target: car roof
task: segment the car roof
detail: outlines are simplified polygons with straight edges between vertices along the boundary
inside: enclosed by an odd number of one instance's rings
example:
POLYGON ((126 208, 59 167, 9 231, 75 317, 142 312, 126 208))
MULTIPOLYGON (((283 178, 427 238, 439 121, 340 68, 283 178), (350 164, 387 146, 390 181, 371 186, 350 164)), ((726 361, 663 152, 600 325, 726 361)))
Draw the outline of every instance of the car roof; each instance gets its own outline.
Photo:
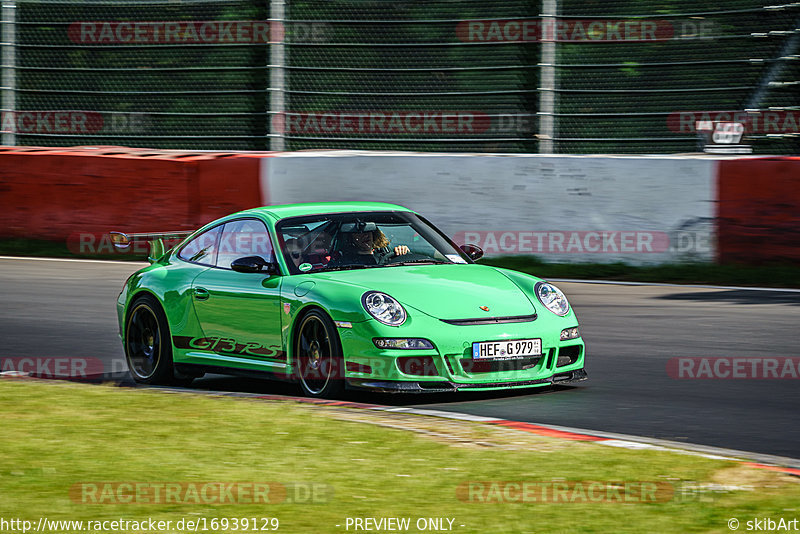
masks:
POLYGON ((256 208, 240 212, 236 215, 251 214, 265 214, 277 220, 290 217, 331 213, 362 212, 377 211, 398 211, 411 212, 412 210, 402 206, 388 203, 378 202, 314 202, 312 203, 301 203, 267 206, 256 208))

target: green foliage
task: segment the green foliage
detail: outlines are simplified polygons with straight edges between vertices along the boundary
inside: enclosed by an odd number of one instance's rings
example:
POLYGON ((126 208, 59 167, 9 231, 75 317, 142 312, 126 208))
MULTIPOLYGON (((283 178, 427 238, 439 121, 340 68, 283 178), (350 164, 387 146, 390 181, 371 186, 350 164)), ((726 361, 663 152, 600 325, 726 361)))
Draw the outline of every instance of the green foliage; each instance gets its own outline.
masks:
MULTIPOLYGON (((267 134, 285 134, 288 149, 342 148, 493 152, 538 152, 542 48, 539 35, 512 36, 522 26, 540 24, 541 0, 389 2, 377 0, 294 0, 286 2, 286 23, 272 37, 284 36, 286 92, 284 111, 297 114, 379 113, 388 120, 392 112, 467 113, 482 125, 448 132, 442 124, 427 129, 312 125, 294 130, 277 127, 282 118, 270 113, 272 60, 269 43, 93 43, 81 38, 80 22, 268 21, 269 2, 251 0, 152 2, 145 4, 68 0, 46 1, 17 1, 17 110, 90 111, 102 114, 103 128, 89 132, 21 128, 18 144, 41 145, 114 144, 171 148, 230 150, 270 148, 267 134), (471 23, 484 29, 473 33, 471 23)), ((671 113, 800 107, 800 62, 787 60, 799 51, 791 33, 800 22, 800 5, 768 10, 768 1, 732 0, 722 4, 715 0, 558 0, 561 26, 556 47, 556 150, 565 153, 663 153, 696 151, 698 135, 669 123, 671 113)), ((756 153, 798 153, 798 137, 765 135, 785 132, 755 132, 753 140, 756 153)))

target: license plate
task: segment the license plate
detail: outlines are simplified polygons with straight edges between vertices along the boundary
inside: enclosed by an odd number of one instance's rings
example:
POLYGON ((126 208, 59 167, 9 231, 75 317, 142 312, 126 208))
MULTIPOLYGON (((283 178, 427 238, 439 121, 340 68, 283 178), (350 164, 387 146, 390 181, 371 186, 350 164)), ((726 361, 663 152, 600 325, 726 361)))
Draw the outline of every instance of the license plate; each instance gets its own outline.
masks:
POLYGON ((527 339, 496 341, 478 342, 473 342, 473 359, 498 359, 513 358, 533 356, 540 356, 542 352, 541 339, 527 339))

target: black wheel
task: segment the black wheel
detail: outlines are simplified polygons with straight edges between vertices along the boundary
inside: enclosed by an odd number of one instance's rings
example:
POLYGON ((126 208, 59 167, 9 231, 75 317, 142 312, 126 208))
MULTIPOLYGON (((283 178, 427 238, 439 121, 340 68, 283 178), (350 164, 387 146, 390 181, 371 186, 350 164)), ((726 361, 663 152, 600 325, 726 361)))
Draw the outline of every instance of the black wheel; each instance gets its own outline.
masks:
POLYGON ((299 323, 295 347, 295 355, 298 377, 303 393, 308 397, 331 398, 340 395, 344 389, 344 363, 340 341, 334 325, 330 318, 322 312, 317 310, 312 310, 302 317, 299 323))
POLYGON ((125 331, 125 351, 128 367, 134 380, 139 383, 169 385, 188 385, 193 378, 183 375, 176 376, 173 366, 172 349, 168 324, 162 308, 155 298, 149 295, 142 295, 134 300, 130 306, 125 331))

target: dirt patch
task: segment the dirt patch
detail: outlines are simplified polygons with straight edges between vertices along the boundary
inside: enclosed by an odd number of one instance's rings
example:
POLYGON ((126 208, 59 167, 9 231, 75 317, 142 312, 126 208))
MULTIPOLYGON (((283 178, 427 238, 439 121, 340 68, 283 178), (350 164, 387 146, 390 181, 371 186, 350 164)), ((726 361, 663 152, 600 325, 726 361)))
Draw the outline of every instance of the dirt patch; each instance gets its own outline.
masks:
POLYGON ((751 489, 765 488, 778 488, 793 484, 800 484, 800 477, 766 469, 761 469, 746 465, 738 465, 716 471, 711 478, 711 482, 718 484, 724 487, 739 487, 751 489))
POLYGON ((507 450, 519 450, 547 452, 554 452, 581 445, 573 442, 485 424, 398 412, 389 412, 341 407, 319 406, 321 410, 336 419, 369 424, 415 432, 439 442, 454 446, 478 448, 492 447, 507 450))

